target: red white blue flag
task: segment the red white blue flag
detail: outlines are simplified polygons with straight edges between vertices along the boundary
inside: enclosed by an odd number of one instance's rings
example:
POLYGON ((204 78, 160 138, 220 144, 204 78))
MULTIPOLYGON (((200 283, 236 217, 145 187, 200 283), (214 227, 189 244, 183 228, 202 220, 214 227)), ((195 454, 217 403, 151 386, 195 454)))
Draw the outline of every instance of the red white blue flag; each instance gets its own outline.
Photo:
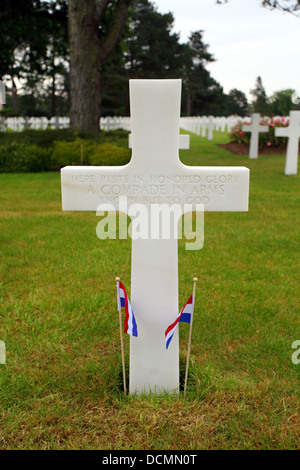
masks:
POLYGON ((166 349, 168 349, 171 340, 173 336, 177 326, 179 322, 182 322, 191 323, 192 321, 193 310, 194 306, 193 296, 192 294, 182 309, 179 313, 175 321, 166 329, 165 333, 166 349))
POLYGON ((118 290, 118 310, 120 311, 121 307, 125 307, 124 332, 136 337, 138 336, 137 327, 136 321, 129 301, 127 295, 126 291, 121 281, 119 281, 118 290))

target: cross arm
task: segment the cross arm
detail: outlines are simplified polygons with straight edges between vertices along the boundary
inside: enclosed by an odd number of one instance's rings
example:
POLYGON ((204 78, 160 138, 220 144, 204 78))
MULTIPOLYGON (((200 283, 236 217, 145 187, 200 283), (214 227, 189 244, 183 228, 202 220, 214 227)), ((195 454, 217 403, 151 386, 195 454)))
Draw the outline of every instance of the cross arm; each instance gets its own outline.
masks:
POLYGON ((278 127, 276 128, 275 129, 275 135, 279 137, 288 137, 289 133, 289 132, 288 128, 284 127, 278 127))
POLYGON ((183 206, 187 204, 203 204, 206 211, 248 211, 249 185, 249 169, 242 167, 205 167, 187 166, 179 162, 167 172, 161 172, 159 168, 152 168, 147 175, 133 170, 131 164, 115 167, 74 167, 70 166, 62 168, 61 173, 62 195, 62 204, 63 210, 76 211, 96 211, 100 204, 109 203, 117 210, 119 209, 119 196, 126 196, 129 204, 137 203, 144 204, 179 204, 183 206))
POLYGON ((268 132, 269 128, 269 126, 265 125, 260 125, 256 127, 253 127, 252 124, 246 124, 242 126, 242 131, 245 132, 251 132, 255 131, 261 133, 263 133, 268 132))
POLYGON ((104 202, 108 202, 114 206, 118 211, 118 203, 117 196, 130 191, 128 174, 126 169, 128 165, 122 166, 68 166, 61 168, 61 179, 62 209, 65 211, 96 211, 99 205, 104 202), (110 196, 110 200, 105 200, 110 196))
POLYGON ((250 173, 249 169, 245 167, 216 167, 206 166, 196 167, 183 165, 188 183, 186 187, 185 197, 183 198, 185 203, 199 204, 203 204, 205 211, 235 211, 239 212, 248 211, 250 173))

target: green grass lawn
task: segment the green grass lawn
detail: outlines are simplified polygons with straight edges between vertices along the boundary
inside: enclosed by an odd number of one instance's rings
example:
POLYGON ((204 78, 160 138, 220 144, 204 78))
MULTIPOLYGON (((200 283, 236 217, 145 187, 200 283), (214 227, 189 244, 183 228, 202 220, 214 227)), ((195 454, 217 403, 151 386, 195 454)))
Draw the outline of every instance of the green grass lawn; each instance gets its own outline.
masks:
MULTIPOLYGON (((95 213, 61 212, 60 173, 20 174, 0 174, 1 247, 0 338, 6 345, 6 365, 0 365, 0 449, 145 449, 149 450, 248 449, 299 449, 299 390, 300 364, 292 364, 292 343, 300 338, 299 315, 299 266, 300 176, 284 176, 285 155, 261 156, 256 160, 234 155, 218 147, 216 143, 227 142, 227 134, 215 133, 214 142, 191 134, 191 149, 180 152, 184 164, 204 165, 247 166, 250 170, 250 205, 248 213, 205 213, 205 244, 201 251, 186 251, 184 240, 179 240, 179 304, 183 304, 191 293, 193 276, 198 276, 189 378, 187 396, 142 397, 124 396, 122 392, 122 375, 115 279, 118 274, 130 292, 130 239, 100 241, 96 235, 97 218, 95 213)), ((185 366, 188 326, 180 326, 180 358, 182 372, 185 366)), ((125 339, 127 362, 129 340, 125 339)))

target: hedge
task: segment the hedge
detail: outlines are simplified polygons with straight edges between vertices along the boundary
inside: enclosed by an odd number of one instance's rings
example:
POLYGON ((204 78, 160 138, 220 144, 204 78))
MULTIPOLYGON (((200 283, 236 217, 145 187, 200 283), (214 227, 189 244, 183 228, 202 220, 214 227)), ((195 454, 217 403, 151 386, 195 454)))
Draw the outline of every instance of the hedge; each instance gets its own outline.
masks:
POLYGON ((62 167, 68 165, 123 165, 129 162, 131 153, 128 147, 128 134, 124 131, 114 131, 110 133, 103 133, 100 138, 93 138, 81 137, 77 134, 67 131, 63 133, 54 131, 25 131, 14 135, 8 134, 6 136, 0 135, 0 172, 30 172, 57 171, 62 167), (59 133, 65 140, 55 140, 59 133))

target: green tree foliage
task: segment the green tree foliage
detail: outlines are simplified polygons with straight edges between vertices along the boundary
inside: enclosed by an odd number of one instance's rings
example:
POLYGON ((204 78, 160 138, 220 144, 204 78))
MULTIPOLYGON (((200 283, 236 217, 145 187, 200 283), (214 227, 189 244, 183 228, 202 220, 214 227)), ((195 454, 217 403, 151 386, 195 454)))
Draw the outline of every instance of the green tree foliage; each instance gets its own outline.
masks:
MULTIPOLYGON (((300 17, 300 0, 261 0, 261 5, 264 7, 271 9, 275 9, 290 13, 296 16, 300 17)), ((231 0, 216 0, 217 5, 218 4, 224 4, 229 2, 231 0)))
POLYGON ((38 1, 17 0, 13 2, 6 0, 2 0, 1 5, 0 19, 1 23, 0 36, 1 43, 0 58, 0 76, 8 75, 13 76, 18 76, 22 64, 18 60, 26 51, 26 59, 30 58, 33 63, 44 54, 46 45, 45 42, 45 37, 43 33, 46 25, 47 7, 47 3, 38 1))
POLYGON ((229 91, 227 98, 227 111, 229 115, 233 115, 235 114, 243 117, 248 114, 249 105, 245 93, 237 89, 233 89, 229 91))
POLYGON ((102 82, 103 96, 103 114, 108 114, 113 108, 116 112, 119 108, 115 102, 117 97, 122 98, 124 113, 129 114, 128 80, 132 78, 163 78, 177 78, 181 77, 182 57, 184 48, 179 42, 179 35, 171 32, 174 21, 172 13, 161 14, 149 0, 133 0, 130 11, 127 27, 124 32, 123 40, 104 66, 102 82))
POLYGON ((205 67, 211 62, 215 60, 212 55, 208 51, 208 44, 203 43, 203 31, 196 31, 191 34, 185 48, 185 52, 183 60, 183 81, 184 85, 183 100, 183 111, 187 116, 201 114, 213 114, 213 107, 219 100, 223 93, 221 86, 212 78, 205 67))
POLYGON ((0 52, 0 78, 6 78, 6 82, 11 83, 12 95, 12 104, 16 113, 18 106, 16 79, 22 79, 26 90, 32 94, 36 92, 40 93, 41 89, 37 89, 37 85, 43 83, 45 79, 51 79, 53 115, 55 111, 55 82, 57 73, 65 73, 65 67, 62 62, 67 59, 68 50, 67 29, 67 0, 36 1, 30 0, 17 0, 13 2, 2 0, 0 16, 1 25, 0 34, 1 47, 0 52))
POLYGON ((262 3, 263 6, 272 9, 276 9, 291 13, 299 17, 300 9, 300 0, 263 0, 262 3))
POLYGON ((125 44, 122 40, 113 53, 105 62, 102 69, 101 92, 101 116, 111 116, 116 115, 120 116, 129 115, 129 100, 128 81, 129 77, 125 68, 125 61, 124 50, 125 44))
POLYGON ((188 43, 182 45, 179 41, 179 35, 172 32, 174 21, 173 15, 169 13, 163 14, 158 12, 155 6, 148 0, 134 0, 123 45, 124 51, 123 57, 115 53, 103 75, 103 114, 113 113, 112 109, 119 109, 114 101, 118 97, 123 97, 122 103, 127 103, 124 114, 129 114, 128 80, 132 78, 183 78, 182 109, 182 114, 217 114, 224 105, 224 97, 222 87, 212 78, 207 70, 206 65, 214 60, 213 56, 208 50, 208 45, 203 42, 203 31, 198 31, 191 33, 188 43))
POLYGON ((38 101, 42 100, 49 110, 49 115, 53 116, 57 114, 57 105, 64 101, 68 101, 68 87, 69 83, 68 70, 69 53, 68 38, 67 15, 67 0, 52 0, 48 2, 46 29, 44 33, 45 48, 44 53, 39 56, 36 61, 32 64, 30 60, 24 62, 24 70, 26 79, 25 90, 35 95, 38 101))
MULTIPOLYGON (((288 114, 289 109, 298 109, 291 99, 293 90, 281 90, 268 99, 259 76, 251 93, 254 97, 251 109, 242 90, 233 89, 225 96, 222 86, 212 77, 207 69, 209 64, 215 60, 204 40, 204 30, 192 32, 187 42, 182 45, 178 34, 173 32, 174 18, 172 13, 159 13, 155 4, 150 0, 18 0, 13 1, 2 0, 0 40, 0 75, 12 89, 7 95, 7 107, 14 108, 14 113, 49 116, 68 113, 72 86, 72 124, 74 128, 97 131, 99 115, 129 115, 128 80, 132 78, 183 78, 182 115, 236 114, 243 116, 251 111, 267 114, 288 114), (16 79, 21 79, 23 86, 22 95, 17 96, 16 79), (69 72, 71 63, 72 79, 69 72), (72 50, 71 59, 69 43, 72 50), (70 41, 68 35, 69 25, 70 41)), ((265 7, 286 9, 296 14, 299 8, 299 1, 261 1, 265 7)))
POLYGON ((275 92, 269 99, 270 105, 270 112, 275 115, 285 116, 289 115, 290 110, 295 110, 300 109, 300 106, 293 103, 292 96, 295 94, 295 90, 291 89, 286 89, 279 91, 275 92))
POLYGON ((179 35, 171 32, 173 27, 174 19, 172 13, 161 14, 157 12, 156 7, 148 0, 133 0, 132 5, 132 15, 130 20, 129 35, 127 39, 126 65, 129 75, 138 78, 170 78, 177 77, 181 67, 182 53, 182 47, 179 42, 179 35))
POLYGON ((266 92, 262 83, 262 81, 261 77, 257 77, 255 85, 255 88, 250 91, 251 95, 253 95, 254 99, 252 103, 252 110, 263 115, 268 115, 270 111, 270 109, 268 101, 266 92))
POLYGON ((0 21, 1 25, 0 32, 0 41, 1 45, 0 54, 0 75, 2 79, 5 76, 11 80, 12 93, 13 97, 12 102, 15 112, 17 112, 17 94, 16 79, 21 78, 24 72, 24 63, 37 63, 39 57, 43 56, 45 52, 45 44, 43 31, 45 26, 45 17, 46 9, 45 5, 40 2, 35 2, 23 0, 17 0, 13 3, 8 0, 3 0, 1 4, 0 21), (41 31, 37 30, 40 24, 41 31))

